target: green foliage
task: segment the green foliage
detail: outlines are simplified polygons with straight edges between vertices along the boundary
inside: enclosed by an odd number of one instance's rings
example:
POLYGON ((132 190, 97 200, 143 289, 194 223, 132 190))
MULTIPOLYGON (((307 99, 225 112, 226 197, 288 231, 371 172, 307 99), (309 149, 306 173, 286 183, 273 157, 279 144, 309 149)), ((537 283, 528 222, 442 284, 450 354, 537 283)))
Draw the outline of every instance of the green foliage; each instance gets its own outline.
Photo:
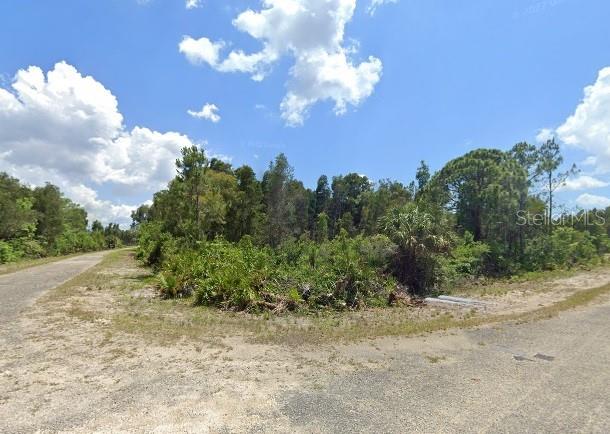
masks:
POLYGON ((324 211, 317 215, 314 233, 314 237, 317 242, 322 242, 328 240, 329 232, 329 220, 328 216, 324 211))
POLYGON ((138 248, 136 254, 137 258, 143 261, 144 263, 157 269, 177 250, 177 244, 176 239, 172 237, 169 233, 164 231, 161 223, 157 222, 151 222, 140 225, 138 233, 138 248))
POLYGON ((564 267, 569 267, 590 262, 598 257, 598 246, 602 246, 605 252, 608 243, 606 234, 600 235, 597 239, 593 237, 586 231, 578 231, 572 228, 566 227, 558 227, 553 231, 551 235, 541 235, 527 242, 525 254, 527 259, 524 263, 524 267, 529 271, 542 270, 551 270, 564 267))
POLYGON ((326 306, 338 309, 383 304, 394 286, 394 280, 383 273, 383 267, 394 248, 391 242, 383 236, 349 238, 345 232, 334 240, 318 244, 308 240, 288 241, 276 250, 254 245, 247 237, 237 244, 221 240, 202 243, 199 248, 173 255, 166 260, 160 274, 160 286, 165 297, 189 296, 193 292, 195 304, 218 306, 225 309, 249 310, 295 308, 299 306, 326 306))
POLYGON ((50 255, 61 255, 116 247, 133 240, 132 232, 121 230, 115 223, 104 230, 100 222, 94 222, 91 232, 87 230, 87 213, 83 208, 64 197, 58 187, 47 183, 44 187, 30 188, 21 184, 18 180, 0 172, 0 242, 2 242, 2 261, 12 261, 24 258, 38 258, 50 255))
POLYGON ((100 244, 98 239, 94 238, 91 233, 84 231, 65 231, 56 238, 54 242, 51 250, 54 255, 63 255, 81 252, 100 250, 106 247, 104 244, 100 244))
POLYGON ((2 264, 15 261, 18 257, 10 244, 4 241, 0 240, 0 264, 2 264))
POLYGON ((381 222, 382 231, 399 247, 393 260, 393 271, 399 281, 407 285, 412 292, 422 295, 434 288, 440 279, 441 267, 437 256, 449 251, 451 234, 443 212, 439 210, 427 209, 424 205, 412 203, 404 207, 392 210, 381 222))
POLYGON ((526 197, 528 184, 526 170, 511 155, 495 149, 477 149, 451 161, 438 173, 433 177, 428 186, 426 194, 428 200, 443 206, 455 214, 457 230, 472 232, 475 241, 484 241, 492 247, 491 251, 498 266, 496 271, 501 274, 512 261, 517 261, 521 252, 520 229, 517 223, 519 212, 524 206, 523 197, 526 197))
POLYGON ((460 279, 477 277, 485 274, 485 267, 488 261, 491 250, 486 243, 474 241, 474 238, 470 232, 465 232, 463 236, 458 238, 449 255, 440 258, 442 271, 441 275, 445 283, 452 284, 460 280, 460 279))
POLYGON ((36 214, 33 208, 33 199, 31 190, 21 184, 18 180, 7 175, 6 173, 0 172, 0 239, 11 239, 22 235, 23 231, 36 226, 36 214))
POLYGON ((250 166, 232 169, 230 164, 215 160, 208 161, 202 148, 186 148, 177 162, 178 174, 165 189, 157 193, 151 206, 142 206, 132 215, 139 239, 138 257, 159 271, 159 283, 165 297, 184 297, 192 295, 195 303, 239 310, 288 309, 324 307, 338 309, 385 304, 389 293, 400 287, 422 296, 445 284, 472 277, 518 273, 528 269, 552 268, 593 261, 609 251, 610 208, 598 217, 597 226, 593 229, 581 219, 571 228, 561 228, 552 236, 547 228, 519 223, 522 213, 539 214, 545 212, 546 202, 529 191, 544 174, 561 180, 557 173, 560 156, 556 145, 537 147, 521 142, 508 152, 494 149, 478 149, 451 161, 436 174, 422 161, 410 185, 385 179, 373 184, 366 176, 353 173, 331 178, 321 175, 313 191, 294 178, 294 171, 284 154, 277 155, 259 182, 250 166))
POLYGON ((40 241, 30 236, 26 236, 10 240, 10 242, 18 258, 41 258, 46 256, 50 253, 47 250, 40 241))

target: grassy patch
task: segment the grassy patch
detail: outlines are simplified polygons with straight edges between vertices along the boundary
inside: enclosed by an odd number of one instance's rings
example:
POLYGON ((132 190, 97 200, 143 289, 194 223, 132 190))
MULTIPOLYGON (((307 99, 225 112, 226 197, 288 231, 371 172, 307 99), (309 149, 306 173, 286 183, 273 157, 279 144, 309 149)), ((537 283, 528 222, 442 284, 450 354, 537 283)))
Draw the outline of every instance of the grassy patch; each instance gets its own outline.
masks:
POLYGON ((430 363, 435 364, 439 362, 447 360, 445 356, 439 356, 425 355, 425 357, 430 363))
POLYGON ((555 280, 572 277, 584 272, 599 270, 608 267, 608 262, 605 261, 598 264, 593 264, 583 265, 568 269, 563 269, 529 272, 507 278, 502 278, 494 279, 492 278, 463 283, 442 291, 442 293, 455 295, 474 296, 502 296, 512 291, 524 289, 535 289, 541 292, 554 289, 552 285, 544 285, 555 280), (532 283, 539 283, 533 287, 532 283))
MULTIPOLYGON (((120 249, 106 254, 99 263, 89 269, 48 292, 42 297, 41 301, 56 301, 74 294, 76 288, 83 287, 94 290, 108 289, 113 282, 108 277, 106 272, 113 267, 124 262, 133 253, 132 249, 120 249)), ((120 284, 124 285, 128 282, 127 279, 120 279, 120 284)))

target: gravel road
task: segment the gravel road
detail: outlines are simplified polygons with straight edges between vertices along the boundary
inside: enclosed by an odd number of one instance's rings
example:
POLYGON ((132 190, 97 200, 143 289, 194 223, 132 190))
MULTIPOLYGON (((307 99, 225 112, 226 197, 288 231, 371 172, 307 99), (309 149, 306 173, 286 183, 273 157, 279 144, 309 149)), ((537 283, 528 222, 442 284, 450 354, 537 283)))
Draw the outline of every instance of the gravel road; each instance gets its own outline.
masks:
POLYGON ((48 317, 49 305, 41 302, 29 308, 38 295, 98 263, 105 253, 95 253, 25 270, 0 277, 0 432, 14 433, 43 432, 283 432, 312 433, 403 432, 609 433, 610 425, 610 298, 606 295, 593 305, 569 311, 547 320, 517 324, 502 324, 470 330, 456 330, 409 338, 379 338, 356 343, 301 347, 250 343, 230 336, 224 342, 208 347, 200 342, 179 341, 159 345, 135 335, 116 332, 107 317, 85 315, 100 300, 108 303, 99 316, 118 307, 109 292, 84 290, 69 301, 82 315, 48 317))

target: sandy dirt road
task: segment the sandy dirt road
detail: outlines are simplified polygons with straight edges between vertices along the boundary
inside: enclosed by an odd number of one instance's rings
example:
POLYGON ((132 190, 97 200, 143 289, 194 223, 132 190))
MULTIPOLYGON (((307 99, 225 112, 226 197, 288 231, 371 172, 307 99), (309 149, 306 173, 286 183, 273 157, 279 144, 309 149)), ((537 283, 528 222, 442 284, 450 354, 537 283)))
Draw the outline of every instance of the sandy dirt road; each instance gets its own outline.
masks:
MULTIPOLYGON (((100 261, 102 254, 92 254, 0 277, 0 433, 40 432, 302 432, 306 433, 359 432, 544 432, 610 433, 610 300, 606 295, 593 305, 562 313, 556 317, 535 322, 505 324, 412 337, 377 338, 360 342, 299 347, 255 343, 230 334, 219 341, 206 341, 206 336, 163 343, 113 329, 110 311, 116 310, 117 298, 107 291, 84 288, 68 298, 32 303, 38 294, 100 261), (72 314, 57 308, 68 304, 72 314)), ((137 276, 138 269, 120 268, 102 273, 101 281, 137 276)))

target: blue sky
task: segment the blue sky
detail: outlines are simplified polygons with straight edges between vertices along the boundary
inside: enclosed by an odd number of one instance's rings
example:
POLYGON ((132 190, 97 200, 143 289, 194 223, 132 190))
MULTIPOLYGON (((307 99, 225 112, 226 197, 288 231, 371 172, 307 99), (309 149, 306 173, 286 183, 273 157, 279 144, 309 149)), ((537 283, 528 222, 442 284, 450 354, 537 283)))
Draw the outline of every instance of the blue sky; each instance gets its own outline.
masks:
MULTIPOLYGON (((46 166, 44 153, 53 154, 63 144, 41 132, 30 138, 24 128, 0 136, 0 167, 30 182, 39 183, 46 177, 66 188, 69 195, 86 204, 96 217, 124 220, 129 207, 149 199, 156 187, 167 180, 169 170, 145 171, 156 162, 151 160, 130 175, 130 165, 112 160, 121 147, 149 141, 124 159, 150 154, 158 145, 164 150, 155 157, 171 160, 176 150, 162 134, 174 131, 193 143, 207 143, 208 152, 229 157, 234 165, 249 163, 260 175, 277 152, 284 152, 294 167, 296 176, 312 187, 320 174, 334 175, 351 171, 365 174, 372 179, 389 178, 409 182, 422 158, 435 170, 452 158, 478 147, 507 148, 522 140, 534 142, 541 129, 550 129, 563 140, 566 161, 580 164, 587 178, 560 195, 566 205, 609 204, 610 138, 607 129, 599 133, 599 125, 610 125, 610 79, 601 79, 604 68, 610 66, 610 2, 599 0, 526 0, 496 1, 402 0, 380 4, 372 15, 369 0, 330 0, 328 8, 356 6, 338 31, 344 30, 342 42, 329 44, 315 20, 307 28, 277 30, 277 23, 259 30, 268 36, 257 39, 232 23, 247 8, 256 13, 290 1, 202 1, 199 7, 187 9, 184 0, 79 0, 47 1, 21 0, 0 3, 0 88, 22 100, 12 85, 17 72, 35 65, 45 74, 61 61, 75 70, 62 76, 68 81, 90 76, 117 99, 122 125, 108 136, 109 146, 76 138, 71 149, 84 155, 97 145, 95 157, 68 165, 64 159, 46 166), (294 58, 306 51, 277 49, 286 38, 324 46, 325 53, 346 55, 347 63, 337 72, 339 81, 361 64, 369 69, 355 82, 335 83, 327 90, 291 74, 294 58), (204 52, 194 52, 198 62, 178 48, 185 36, 219 47, 219 59, 210 59, 204 52), (223 62, 231 52, 257 53, 271 46, 252 70, 242 64, 230 66, 223 62), (279 107, 289 92, 308 99, 307 110, 288 111, 279 107), (216 105, 219 122, 187 114, 187 110, 200 111, 205 103, 216 105), (101 151, 111 154, 102 171, 92 165, 90 178, 84 169, 93 160, 99 163, 101 151), (584 87, 597 84, 588 105, 583 106, 584 87), (134 134, 134 127, 147 128, 152 134, 134 134), (344 101, 343 113, 336 114, 337 98, 344 101), (566 120, 580 108, 579 117, 566 126, 566 120), (251 79, 260 70, 266 76, 261 81, 251 79), (297 123, 287 120, 291 113, 299 118, 297 123)), ((18 121, 28 125, 24 114, 8 110, 10 102, 0 94, 0 127, 9 128, 18 121)), ((307 62, 302 75, 329 73, 328 66, 310 70, 307 62)), ((303 7, 324 7, 321 0, 297 0, 303 7)), ((106 99, 87 96, 86 107, 106 99)), ((95 116, 114 110, 106 105, 95 116)), ((64 128, 71 121, 53 119, 64 128)), ((83 129, 81 123, 66 131, 83 129)), ((30 105, 30 113, 40 113, 30 105)))

